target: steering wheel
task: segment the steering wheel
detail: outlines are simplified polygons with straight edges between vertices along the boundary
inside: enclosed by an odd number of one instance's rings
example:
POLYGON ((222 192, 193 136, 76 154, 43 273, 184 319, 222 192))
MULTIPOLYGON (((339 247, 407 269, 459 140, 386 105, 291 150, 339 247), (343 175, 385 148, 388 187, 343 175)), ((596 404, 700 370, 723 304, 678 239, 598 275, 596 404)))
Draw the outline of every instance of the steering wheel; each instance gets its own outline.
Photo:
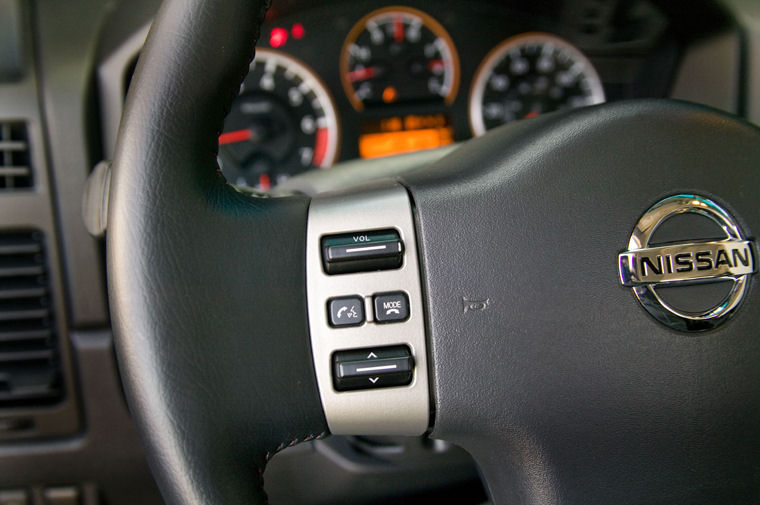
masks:
POLYGON ((332 433, 423 433, 461 445, 476 459, 495 504, 743 503, 760 501, 760 292, 752 285, 757 251, 751 235, 760 229, 760 131, 753 125, 705 107, 663 100, 615 103, 522 121, 468 142, 436 163, 393 179, 328 196, 255 197, 226 184, 216 163, 217 139, 226 113, 248 68, 267 5, 261 0, 165 0, 153 25, 130 91, 114 160, 107 243, 110 298, 118 357, 130 406, 148 450, 151 467, 168 504, 219 504, 266 503, 262 476, 267 460, 280 449, 332 433), (350 261, 340 259, 342 239, 378 243, 377 233, 389 231, 396 255, 379 262, 360 249, 350 261), (376 294, 398 290, 407 318, 382 324, 376 294), (344 328, 329 303, 345 295, 358 296, 358 318, 344 328), (740 292, 730 308, 710 318, 698 304, 723 306, 724 294, 711 303, 709 290, 717 286, 740 292), (671 217, 703 220, 666 227, 671 217))

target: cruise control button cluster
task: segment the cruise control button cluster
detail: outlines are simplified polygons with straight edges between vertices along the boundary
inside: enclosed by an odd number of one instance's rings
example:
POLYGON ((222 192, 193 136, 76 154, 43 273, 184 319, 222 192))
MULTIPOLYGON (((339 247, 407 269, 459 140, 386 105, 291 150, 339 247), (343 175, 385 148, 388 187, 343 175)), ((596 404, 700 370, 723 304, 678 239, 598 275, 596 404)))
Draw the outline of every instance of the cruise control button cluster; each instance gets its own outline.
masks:
POLYGON ((414 361, 408 346, 388 346, 384 347, 359 349, 347 351, 340 351, 333 354, 333 386, 338 391, 344 391, 390 387, 407 385, 411 383, 414 366, 414 361))
POLYGON ((393 269, 400 268, 403 262, 404 245, 397 230, 386 229, 325 236, 321 239, 322 261, 325 272, 330 275, 366 271, 393 269))
POLYGON ((309 205, 306 247, 306 289, 311 347, 315 373, 326 421, 333 434, 359 434, 418 435, 424 433, 430 424, 430 397, 428 357, 423 313, 423 299, 413 207, 407 189, 393 180, 351 194, 325 193, 315 196, 309 205))

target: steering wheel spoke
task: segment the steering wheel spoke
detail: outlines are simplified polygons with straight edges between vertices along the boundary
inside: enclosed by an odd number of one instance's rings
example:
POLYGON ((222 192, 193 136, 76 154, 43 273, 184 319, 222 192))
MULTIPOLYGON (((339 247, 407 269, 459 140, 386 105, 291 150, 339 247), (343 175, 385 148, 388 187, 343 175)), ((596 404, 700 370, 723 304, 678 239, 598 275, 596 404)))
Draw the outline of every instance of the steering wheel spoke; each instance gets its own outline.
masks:
MULTIPOLYGON (((758 494, 757 462, 760 457, 760 429, 747 421, 760 419, 758 327, 760 323, 758 292, 749 292, 731 320, 707 333, 687 333, 682 325, 666 326, 646 312, 618 275, 618 254, 626 250, 634 228, 650 206, 673 194, 705 195, 726 204, 748 235, 760 228, 760 207, 753 195, 760 186, 760 134, 757 128, 698 106, 662 101, 645 101, 606 105, 522 122, 469 142, 432 166, 403 177, 415 202, 430 317, 429 326, 436 400, 433 436, 451 441, 470 451, 479 463, 495 503, 700 503, 715 497, 733 502, 758 494)), ((704 225, 721 239, 727 233, 715 217, 698 226, 676 214, 677 222, 658 239, 675 251, 672 258, 649 258, 654 267, 659 260, 666 278, 671 259, 684 262, 699 253, 701 273, 718 284, 732 257, 718 265, 715 245, 700 234, 704 225)), ((684 286, 691 305, 711 304, 708 284, 684 286)), ((736 242, 739 266, 752 271, 743 242, 736 242)), ((707 200, 693 196, 693 208, 703 213, 707 200)), ((673 261, 671 277, 685 267, 673 261)))

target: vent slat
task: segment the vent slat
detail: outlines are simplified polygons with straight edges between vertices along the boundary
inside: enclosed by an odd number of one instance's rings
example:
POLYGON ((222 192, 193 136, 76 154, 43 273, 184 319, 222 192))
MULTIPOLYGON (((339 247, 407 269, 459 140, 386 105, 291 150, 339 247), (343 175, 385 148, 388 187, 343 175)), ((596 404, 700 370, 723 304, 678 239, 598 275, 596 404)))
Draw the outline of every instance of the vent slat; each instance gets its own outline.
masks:
MULTIPOLYGON (((63 396, 60 360, 55 329, 51 326, 54 316, 50 295, 43 234, 37 230, 0 232, 0 414, 3 408, 46 406, 59 401, 63 396)), ((4 173, 0 169, 0 182, 4 173)))
POLYGON ((41 248, 40 244, 36 243, 14 243, 4 244, 0 243, 0 255, 21 254, 32 254, 40 252, 41 248))
POLYGON ((43 287, 39 287, 35 288, 30 288, 14 289, 0 290, 0 300, 4 300, 20 298, 25 298, 42 297, 47 294, 47 289, 43 287))
POLYGON ((0 264, 0 277, 30 276, 41 275, 45 273, 45 268, 42 266, 31 266, 9 267, 5 267, 0 264))
POLYGON ((12 391, 13 392, 4 392, 0 389, 0 404, 4 402, 16 402, 42 399, 55 398, 60 395, 60 391, 47 385, 40 385, 42 386, 24 388, 12 391))
POLYGON ((10 140, 6 141, 4 140, 0 140, 0 150, 7 151, 24 151, 28 149, 28 144, 24 141, 16 141, 10 140))
POLYGON ((16 310, 0 311, 0 324, 4 321, 39 319, 45 319, 50 315, 50 311, 46 309, 24 309, 20 310, 16 310))
POLYGON ((28 362, 33 361, 44 361, 51 360, 54 356, 54 352, 49 349, 45 350, 26 351, 10 352, 0 352, 0 364, 28 362))
POLYGON ((33 170, 31 162, 29 139, 29 132, 25 123, 16 121, 14 122, 0 121, 0 191, 16 191, 23 190, 33 187, 34 183, 33 170))
POLYGON ((31 330, 5 331, 0 331, 0 342, 24 341, 31 340, 40 340, 49 339, 52 335, 52 331, 49 329, 33 329, 31 330))
POLYGON ((26 177, 30 175, 31 171, 30 167, 20 166, 0 166, 0 177, 26 177))

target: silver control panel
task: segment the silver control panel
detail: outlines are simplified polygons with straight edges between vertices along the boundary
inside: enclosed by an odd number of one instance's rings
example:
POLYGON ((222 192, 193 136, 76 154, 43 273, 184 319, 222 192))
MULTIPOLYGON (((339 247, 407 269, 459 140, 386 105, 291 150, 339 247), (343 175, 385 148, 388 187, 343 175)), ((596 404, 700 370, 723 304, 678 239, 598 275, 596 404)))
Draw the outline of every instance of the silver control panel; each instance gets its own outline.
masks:
POLYGON ((395 182, 389 181, 347 194, 327 194, 314 197, 309 208, 307 239, 307 294, 312 350, 322 405, 332 434, 377 435, 421 435, 427 430, 429 421, 429 396, 427 355, 419 268, 411 204, 406 190, 395 182), (365 270, 329 274, 324 256, 328 246, 337 247, 347 240, 358 245, 345 249, 360 255, 377 240, 393 241, 395 232, 400 239, 403 255, 399 266, 381 262, 374 266, 370 260, 365 270), (411 377, 405 376, 411 367, 411 377))

